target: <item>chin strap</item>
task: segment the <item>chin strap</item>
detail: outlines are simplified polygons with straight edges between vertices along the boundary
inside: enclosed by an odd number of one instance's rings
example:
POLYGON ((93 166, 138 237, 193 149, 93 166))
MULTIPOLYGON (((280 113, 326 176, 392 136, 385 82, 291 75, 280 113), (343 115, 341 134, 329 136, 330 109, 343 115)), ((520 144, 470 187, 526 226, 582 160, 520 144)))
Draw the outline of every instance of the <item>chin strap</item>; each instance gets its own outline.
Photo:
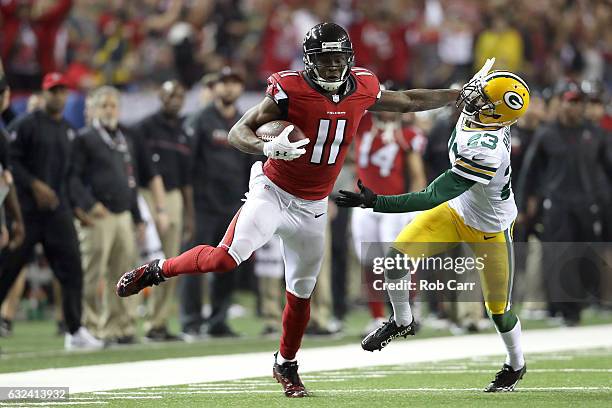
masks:
POLYGON ((349 75, 347 74, 350 69, 350 65, 347 65, 344 69, 341 75, 342 80, 332 82, 330 81, 325 81, 321 79, 321 75, 319 74, 318 69, 314 63, 312 69, 315 75, 312 76, 312 80, 319 86, 323 89, 330 92, 337 91, 348 79, 349 75))
POLYGON ((345 81, 340 81, 332 82, 322 81, 314 78, 314 82, 323 89, 330 92, 337 91, 342 85, 345 81))
POLYGON ((482 122, 478 120, 477 120, 475 115, 473 116, 468 115, 468 119, 471 123, 484 127, 503 127, 510 126, 515 123, 517 122, 518 118, 514 120, 510 121, 503 122, 487 123, 482 122))

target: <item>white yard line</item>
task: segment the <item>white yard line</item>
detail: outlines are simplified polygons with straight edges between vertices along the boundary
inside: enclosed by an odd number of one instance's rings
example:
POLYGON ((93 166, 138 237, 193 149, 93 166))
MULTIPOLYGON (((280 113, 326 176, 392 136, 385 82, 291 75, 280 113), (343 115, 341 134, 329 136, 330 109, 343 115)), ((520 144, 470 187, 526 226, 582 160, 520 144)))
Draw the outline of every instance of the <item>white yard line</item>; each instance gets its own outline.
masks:
MULTIPOLYGON (((425 392, 473 392, 475 391, 482 392, 482 388, 392 388, 376 389, 372 388, 362 389, 353 389, 348 388, 344 389, 319 390, 311 392, 313 395, 320 394, 344 394, 367 393, 386 393, 425 392)), ((612 387, 522 387, 514 392, 543 392, 558 391, 573 392, 596 391, 612 391, 612 387)), ((205 391, 183 392, 176 392, 172 391, 167 393, 172 395, 183 394, 225 394, 254 393, 271 394, 278 393, 278 390, 256 390, 252 391, 246 390, 226 390, 222 391, 205 391)))
POLYGON ((37 406, 45 406, 58 405, 62 406, 69 405, 92 405, 107 404, 110 402, 106 401, 98 400, 100 401, 78 401, 74 402, 68 401, 51 401, 29 402, 22 403, 8 402, 0 402, 0 406, 22 407, 37 406))
MULTIPOLYGON (((448 392, 475 391, 482 392, 482 388, 446 388, 424 387, 416 387, 414 388, 385 388, 381 389, 373 388, 356 388, 326 389, 311 391, 313 395, 320 394, 344 394, 367 393, 381 393, 394 392, 398 393, 413 392, 448 392)), ((271 390, 260 389, 250 390, 241 389, 201 390, 186 390, 175 389, 164 391, 157 391, 156 394, 171 395, 219 394, 279 394, 278 388, 271 390)), ((572 392, 597 391, 612 391, 612 387, 600 386, 590 386, 586 387, 520 387, 516 392, 547 392, 551 391, 572 392)), ((116 399, 140 398, 140 393, 119 392, 115 393, 106 393, 102 394, 96 393, 100 398, 110 398, 106 395, 115 395, 119 394, 116 399)))
MULTIPOLYGON (((28 371, 23 372, 0 374, 0 384, 6 387, 41 386, 69 386, 72 393, 145 387, 166 386, 218 381, 227 381, 254 377, 271 376, 272 353, 266 352, 157 360, 28 371)), ((497 334, 484 334, 418 340, 420 339, 397 340, 382 352, 368 353, 360 349, 360 344, 304 349, 298 355, 301 373, 437 361, 506 354, 497 334)), ((612 325, 532 330, 524 332, 523 348, 528 357, 528 353, 550 352, 605 347, 612 347, 612 325)), ((503 361, 500 356, 500 366, 503 361)))

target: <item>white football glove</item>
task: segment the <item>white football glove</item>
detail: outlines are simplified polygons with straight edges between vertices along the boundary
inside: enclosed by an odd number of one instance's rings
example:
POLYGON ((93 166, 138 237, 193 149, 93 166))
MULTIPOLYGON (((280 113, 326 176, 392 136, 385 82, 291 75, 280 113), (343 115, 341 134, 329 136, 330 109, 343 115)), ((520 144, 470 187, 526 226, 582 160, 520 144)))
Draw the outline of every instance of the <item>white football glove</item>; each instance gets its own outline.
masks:
POLYGON ((294 125, 289 125, 275 138, 268 142, 265 142, 263 146, 263 153, 269 158, 290 161, 295 159, 307 152, 303 147, 311 141, 309 139, 305 139, 294 142, 289 141, 288 136, 294 128, 294 125))
POLYGON ((483 77, 487 75, 493 66, 495 62, 495 58, 494 57, 486 60, 484 64, 480 70, 472 77, 468 83, 472 83, 473 81, 482 79, 483 77))
POLYGON ((476 110, 474 101, 480 97, 478 90, 482 80, 489 72, 495 63, 495 57, 486 60, 481 69, 463 86, 457 99, 456 106, 467 114, 471 114, 476 110))

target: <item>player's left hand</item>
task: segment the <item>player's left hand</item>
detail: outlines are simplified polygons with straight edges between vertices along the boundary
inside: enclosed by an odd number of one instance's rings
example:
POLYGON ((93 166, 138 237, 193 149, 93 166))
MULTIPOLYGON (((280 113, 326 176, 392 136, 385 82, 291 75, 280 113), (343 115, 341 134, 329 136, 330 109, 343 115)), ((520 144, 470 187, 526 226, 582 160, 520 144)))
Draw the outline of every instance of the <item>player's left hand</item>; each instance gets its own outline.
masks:
POLYGON ((272 159, 290 161, 298 158, 307 152, 303 147, 309 143, 310 139, 304 139, 294 142, 290 142, 288 136, 294 130, 294 125, 289 125, 275 138, 263 144, 263 154, 272 159))
POLYGON ((468 81, 463 86, 456 100, 456 105, 460 110, 462 109, 468 112, 476 112, 474 101, 480 97, 480 92, 474 92, 474 90, 478 88, 477 85, 489 72, 495 63, 495 57, 486 60, 481 69, 468 81))
POLYGON ((368 187, 364 186, 360 179, 358 182, 358 187, 361 191, 359 193, 348 191, 343 190, 339 190, 339 196, 335 198, 336 204, 340 207, 350 207, 373 208, 376 202, 377 195, 371 190, 368 187))
POLYGON ((466 84, 466 85, 481 79, 487 75, 493 66, 495 62, 495 58, 494 57, 486 60, 482 67, 466 84))

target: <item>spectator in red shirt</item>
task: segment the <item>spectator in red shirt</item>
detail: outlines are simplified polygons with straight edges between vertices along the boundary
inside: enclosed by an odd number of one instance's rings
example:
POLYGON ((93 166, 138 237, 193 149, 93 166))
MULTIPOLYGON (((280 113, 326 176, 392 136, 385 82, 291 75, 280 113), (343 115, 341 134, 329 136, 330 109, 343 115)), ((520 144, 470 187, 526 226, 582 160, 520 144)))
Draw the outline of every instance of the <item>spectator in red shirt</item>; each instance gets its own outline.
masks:
POLYGON ((407 84, 409 76, 410 51, 407 42, 407 26, 398 20, 398 16, 393 14, 392 10, 385 7, 371 5, 372 11, 365 15, 363 19, 353 24, 349 32, 355 51, 355 58, 358 64, 375 72, 381 81, 390 80, 397 84, 407 84))
POLYGON ((293 8, 287 4, 281 4, 270 13, 265 27, 262 34, 261 49, 266 51, 261 56, 261 63, 259 67, 261 77, 266 77, 274 73, 286 69, 291 66, 294 59, 300 51, 299 43, 304 33, 297 33, 292 24, 293 14, 292 16, 293 8))
POLYGON ((37 1, 29 0, 5 0, 0 3, 0 14, 3 21, 2 34, 0 46, 0 56, 6 63, 6 70, 9 81, 16 90, 35 90, 39 85, 43 74, 57 70, 54 54, 57 33, 72 7, 72 0, 41 0, 37 1))
POLYGON ((85 90, 93 89, 96 84, 95 72, 91 67, 89 62, 92 50, 92 47, 86 42, 82 42, 75 47, 74 56, 72 60, 65 70, 64 75, 69 83, 75 87, 76 89, 85 90))

